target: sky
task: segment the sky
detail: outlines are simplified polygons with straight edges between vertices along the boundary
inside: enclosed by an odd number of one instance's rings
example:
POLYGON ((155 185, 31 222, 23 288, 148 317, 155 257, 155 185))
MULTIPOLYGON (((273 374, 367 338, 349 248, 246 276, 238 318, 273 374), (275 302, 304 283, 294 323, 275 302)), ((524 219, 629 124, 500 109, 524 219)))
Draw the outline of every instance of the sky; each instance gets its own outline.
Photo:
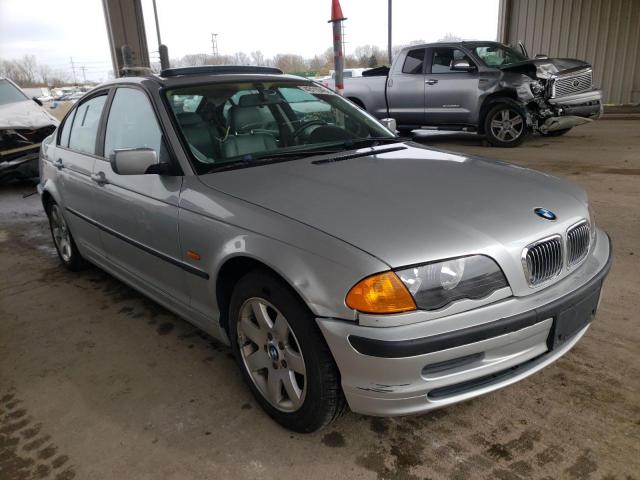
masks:
MULTIPOLYGON (((326 22, 330 19, 331 0, 233 0, 156 0, 162 40, 168 47, 172 59, 191 53, 211 53, 211 33, 217 33, 219 54, 260 50, 268 57, 281 53, 295 53, 307 58, 324 51, 332 45, 331 25, 326 22)), ((102 4, 101 0, 0 0, 0 59, 13 59, 28 54, 36 55, 37 61, 71 73, 71 57, 74 63, 77 75, 81 78, 80 66, 84 66, 87 79, 106 80, 111 63, 102 4)), ((393 0, 393 44, 406 44, 413 40, 435 41, 450 33, 462 38, 492 40, 496 38, 498 11, 498 0, 393 0)), ((373 44, 386 49, 387 35, 387 0, 340 0, 345 17, 346 53, 352 53, 358 45, 373 44)), ((152 60, 157 59, 157 40, 151 0, 142 0, 147 38, 152 60)))

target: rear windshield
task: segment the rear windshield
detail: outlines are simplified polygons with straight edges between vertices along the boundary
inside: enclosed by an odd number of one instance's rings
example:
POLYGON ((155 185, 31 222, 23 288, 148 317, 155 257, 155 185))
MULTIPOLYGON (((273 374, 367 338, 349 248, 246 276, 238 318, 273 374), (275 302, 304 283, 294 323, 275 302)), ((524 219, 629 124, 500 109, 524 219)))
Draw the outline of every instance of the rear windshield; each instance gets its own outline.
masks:
POLYGON ((22 92, 11 83, 4 79, 0 79, 0 105, 2 105, 24 101, 29 99, 22 92))
POLYGON ((336 148, 345 143, 366 139, 396 137, 372 117, 330 90, 314 83, 302 81, 276 81, 271 82, 214 83, 166 90, 166 97, 192 157, 192 162, 198 174, 236 167, 240 168, 257 165, 267 158, 282 160, 291 159, 329 148, 336 148))

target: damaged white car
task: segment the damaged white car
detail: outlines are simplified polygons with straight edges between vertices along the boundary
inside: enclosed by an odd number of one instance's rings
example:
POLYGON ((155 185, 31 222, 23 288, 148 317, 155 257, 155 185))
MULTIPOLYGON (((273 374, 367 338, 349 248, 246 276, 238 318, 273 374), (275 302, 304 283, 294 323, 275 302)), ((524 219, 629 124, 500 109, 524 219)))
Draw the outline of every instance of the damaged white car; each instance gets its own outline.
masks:
POLYGON ((38 176, 38 154, 41 142, 55 130, 59 122, 43 108, 40 102, 30 98, 14 83, 10 79, 0 78, 0 182, 15 179, 26 179, 38 176))

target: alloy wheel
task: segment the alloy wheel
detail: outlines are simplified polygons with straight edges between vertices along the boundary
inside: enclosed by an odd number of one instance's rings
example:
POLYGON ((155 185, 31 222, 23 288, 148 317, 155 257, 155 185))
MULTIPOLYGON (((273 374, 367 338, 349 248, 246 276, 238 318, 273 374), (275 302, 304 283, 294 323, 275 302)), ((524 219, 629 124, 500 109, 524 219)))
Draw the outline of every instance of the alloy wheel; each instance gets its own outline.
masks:
POLYGON ((72 255, 72 247, 70 234, 66 222, 58 205, 54 204, 51 209, 50 219, 51 223, 51 227, 55 244, 64 262, 70 262, 72 255))
POLYGON ((265 299, 255 297, 247 299, 241 307, 237 328, 237 340, 243 363, 252 381, 263 397, 275 408, 284 412, 294 412, 303 405, 307 388, 305 362, 298 342, 287 320, 281 312, 265 299))
POLYGON ((524 130, 524 124, 523 119, 520 114, 513 110, 508 108, 496 112, 491 121, 490 127, 493 135, 500 140, 504 142, 510 142, 519 138, 522 134, 524 130))

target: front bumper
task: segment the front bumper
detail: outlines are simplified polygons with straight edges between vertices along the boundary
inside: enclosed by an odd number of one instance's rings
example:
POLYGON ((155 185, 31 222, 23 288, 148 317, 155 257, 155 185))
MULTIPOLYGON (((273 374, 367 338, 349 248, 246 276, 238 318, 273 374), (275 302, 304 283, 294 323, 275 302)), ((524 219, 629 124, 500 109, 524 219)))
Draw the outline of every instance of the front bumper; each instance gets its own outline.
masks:
POLYGON ((593 90, 585 92, 561 97, 547 99, 549 104, 562 110, 562 115, 588 118, 594 120, 600 117, 603 111, 602 94, 600 90, 593 90))
POLYGON ((0 182, 15 179, 25 179, 38 177, 39 173, 38 161, 39 157, 38 147, 35 150, 21 156, 12 158, 9 160, 4 160, 0 156, 0 182))
POLYGON ((385 328, 360 326, 352 322, 329 319, 317 319, 318 323, 340 369, 344 393, 352 410, 357 413, 385 416, 413 414, 438 408, 489 392, 523 379, 556 360, 572 348, 587 330, 599 303, 601 287, 611 265, 611 245, 608 237, 603 231, 598 231, 593 249, 583 264, 568 276, 554 285, 526 297, 513 297, 466 312, 416 324, 385 328), (452 331, 451 325, 465 325, 452 331))

